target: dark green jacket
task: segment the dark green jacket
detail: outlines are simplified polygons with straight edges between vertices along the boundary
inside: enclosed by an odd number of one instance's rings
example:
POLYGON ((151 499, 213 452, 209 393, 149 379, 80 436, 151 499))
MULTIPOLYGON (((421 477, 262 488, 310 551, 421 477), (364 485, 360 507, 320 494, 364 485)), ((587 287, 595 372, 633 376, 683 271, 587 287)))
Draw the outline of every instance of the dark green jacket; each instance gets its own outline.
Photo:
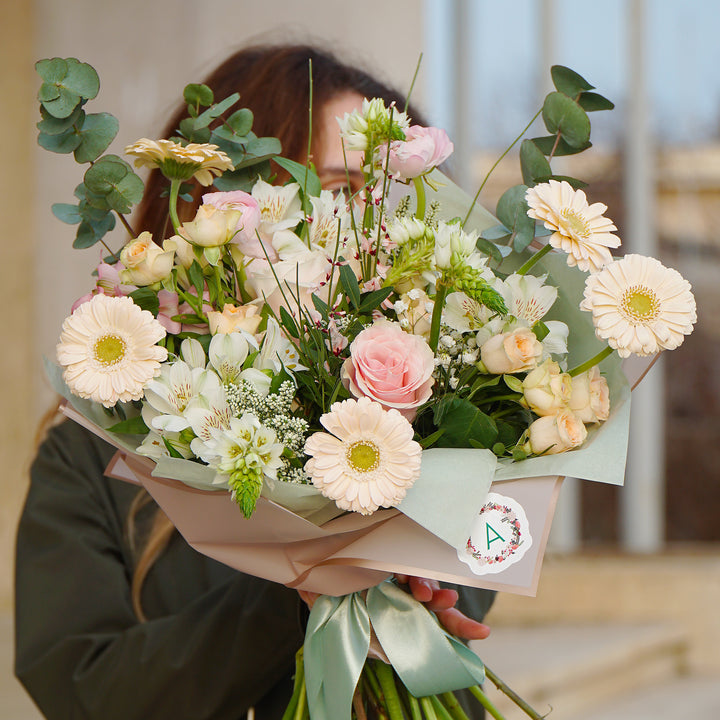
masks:
MULTIPOLYGON (((139 623, 131 606, 130 587, 135 561, 126 532, 127 512, 138 488, 103 476, 114 449, 70 421, 51 430, 32 467, 30 489, 18 531, 16 593, 16 674, 45 715, 52 720, 239 720, 254 705, 257 720, 279 719, 290 695, 295 651, 302 645, 306 612, 297 592, 278 584, 239 573, 192 550, 177 533, 151 570, 144 585, 143 606, 150 621, 139 623)), ((463 611, 481 619, 493 599, 490 592, 465 592, 463 611)), ((151 504, 137 517, 140 535, 148 526, 156 507, 151 504)))

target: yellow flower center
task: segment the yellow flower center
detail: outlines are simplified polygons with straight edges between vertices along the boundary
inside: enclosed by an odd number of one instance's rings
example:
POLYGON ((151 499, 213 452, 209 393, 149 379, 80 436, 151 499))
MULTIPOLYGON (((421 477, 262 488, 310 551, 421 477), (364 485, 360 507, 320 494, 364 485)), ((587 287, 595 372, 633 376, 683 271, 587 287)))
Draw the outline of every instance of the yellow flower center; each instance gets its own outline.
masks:
POLYGON ((575 236, 586 238, 591 235, 590 229, 583 216, 577 213, 573 210, 569 208, 565 208, 561 211, 561 215, 564 221, 563 228, 568 230, 575 236))
POLYGON ((379 465, 380 454, 377 446, 373 443, 366 440, 353 443, 349 448, 347 452, 347 460, 352 469, 358 472, 369 472, 377 469, 379 465))
POLYGON ((126 343, 122 338, 117 335, 108 334, 97 339, 93 347, 94 358, 102 365, 106 367, 112 366, 118 363, 125 357, 126 351, 126 343))
POLYGON ((620 307, 625 319, 634 324, 639 324, 651 322, 659 316, 660 303, 656 294, 649 288, 642 286, 632 286, 624 292, 620 302, 620 307))

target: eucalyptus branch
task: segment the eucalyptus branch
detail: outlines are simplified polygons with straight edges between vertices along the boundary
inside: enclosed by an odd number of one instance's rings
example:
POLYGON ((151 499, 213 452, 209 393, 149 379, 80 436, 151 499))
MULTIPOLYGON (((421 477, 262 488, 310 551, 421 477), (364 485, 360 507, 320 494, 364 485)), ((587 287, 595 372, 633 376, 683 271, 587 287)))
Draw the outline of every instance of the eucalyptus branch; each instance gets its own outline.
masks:
MULTIPOLYGON (((116 212, 117 215, 120 221, 125 228, 131 238, 136 238, 137 236, 134 231, 125 217, 123 213, 116 212)), ((114 253, 111 254, 115 257, 114 253)))

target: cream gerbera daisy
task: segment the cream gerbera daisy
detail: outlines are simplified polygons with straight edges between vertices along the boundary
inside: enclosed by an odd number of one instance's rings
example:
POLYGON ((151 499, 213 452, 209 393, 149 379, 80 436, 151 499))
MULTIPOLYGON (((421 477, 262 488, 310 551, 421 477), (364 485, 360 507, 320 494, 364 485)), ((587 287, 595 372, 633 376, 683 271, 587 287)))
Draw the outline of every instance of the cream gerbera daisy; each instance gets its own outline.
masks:
POLYGON ((420 474, 421 446, 413 440, 412 425, 396 410, 385 411, 382 406, 366 397, 333 403, 330 412, 322 415, 320 421, 329 433, 316 432, 307 439, 304 452, 312 457, 306 463, 305 470, 322 494, 334 500, 340 508, 369 515, 380 507, 392 507, 398 505, 420 474))
POLYGON ((621 240, 611 232, 618 230, 611 221, 603 216, 608 207, 601 203, 588 204, 585 193, 581 190, 574 190, 568 182, 551 180, 528 189, 526 197, 529 206, 528 215, 532 218, 543 221, 546 228, 554 231, 549 240, 550 246, 562 250, 568 254, 567 262, 569 266, 577 266, 584 271, 596 272, 613 260, 609 248, 618 248, 621 240))
POLYGON ((696 305, 689 283, 674 269, 667 268, 654 258, 631 254, 606 266, 601 272, 588 276, 580 309, 592 312, 596 335, 604 340, 624 358, 632 354, 646 356, 667 349, 674 349, 682 343, 685 335, 690 334, 696 321, 696 305))
POLYGON ((115 297, 99 294, 80 306, 64 322, 56 352, 59 363, 65 368, 63 376, 72 394, 99 402, 108 408, 120 401, 126 402, 142 398, 145 386, 160 372, 160 365, 167 357, 167 350, 155 344, 165 336, 166 331, 150 312, 140 309, 129 297, 115 297))
POLYGON ((169 180, 188 180, 194 176, 202 186, 212 185, 213 175, 219 175, 228 170, 232 171, 234 166, 230 158, 215 145, 206 143, 191 143, 184 145, 165 139, 155 140, 142 138, 124 149, 125 154, 136 156, 135 164, 137 167, 144 166, 158 167, 169 180))

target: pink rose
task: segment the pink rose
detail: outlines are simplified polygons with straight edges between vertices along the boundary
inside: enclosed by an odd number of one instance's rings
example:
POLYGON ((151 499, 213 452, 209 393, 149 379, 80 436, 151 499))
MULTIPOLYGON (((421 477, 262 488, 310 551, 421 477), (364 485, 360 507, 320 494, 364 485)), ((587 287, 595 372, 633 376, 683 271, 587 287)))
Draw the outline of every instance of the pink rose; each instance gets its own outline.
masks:
POLYGON ((415 418, 417 408, 430 398, 433 383, 434 355, 426 341, 421 337, 405 333, 397 323, 381 321, 364 330, 355 338, 350 347, 351 356, 345 362, 342 369, 342 379, 345 386, 355 398, 367 397, 381 404, 385 409, 397 409, 410 423, 415 418))
POLYGON ((238 190, 237 191, 208 193, 203 195, 203 204, 211 205, 222 210, 234 210, 242 212, 236 227, 237 233, 232 241, 246 255, 261 258, 265 257, 256 234, 261 218, 261 211, 257 201, 251 194, 238 190))
MULTIPOLYGON (((454 147, 444 130, 438 128, 415 125, 407 129, 405 141, 394 141, 390 143, 390 157, 388 163, 389 172, 395 178, 401 181, 414 178, 426 173, 446 160, 453 151, 454 147)), ((377 153, 381 168, 384 169, 387 155, 387 146, 379 146, 377 153)))

